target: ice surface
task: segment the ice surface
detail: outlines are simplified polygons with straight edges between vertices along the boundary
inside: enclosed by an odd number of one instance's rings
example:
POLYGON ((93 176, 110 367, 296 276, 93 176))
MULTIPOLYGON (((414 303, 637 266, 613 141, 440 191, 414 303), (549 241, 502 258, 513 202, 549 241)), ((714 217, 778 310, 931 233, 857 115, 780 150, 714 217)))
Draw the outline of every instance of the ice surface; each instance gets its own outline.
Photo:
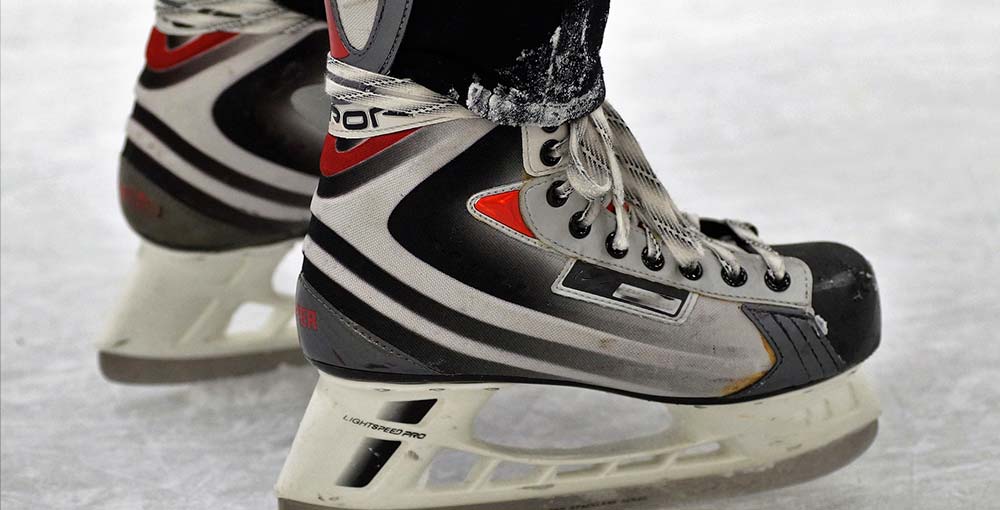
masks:
MULTIPOLYGON (((884 408, 879 438, 868 453, 846 469, 813 483, 738 499, 687 506, 696 509, 851 508, 933 509, 996 508, 1000 497, 1000 276, 1000 5, 989 1, 857 0, 834 2, 630 1, 614 3, 604 53, 609 96, 631 125, 674 198, 688 211, 753 220, 771 243, 823 237, 852 244, 874 261, 884 298, 884 341, 867 370, 878 385, 884 408)), ((151 2, 120 0, 96 3, 49 0, 2 3, 2 173, 2 276, 2 405, 2 506, 4 510, 51 508, 154 509, 210 508, 223 509, 273 508, 272 488, 316 376, 309 368, 287 369, 245 379, 169 388, 122 387, 105 383, 97 372, 92 343, 122 286, 137 244, 116 208, 115 166, 152 12, 151 2)))

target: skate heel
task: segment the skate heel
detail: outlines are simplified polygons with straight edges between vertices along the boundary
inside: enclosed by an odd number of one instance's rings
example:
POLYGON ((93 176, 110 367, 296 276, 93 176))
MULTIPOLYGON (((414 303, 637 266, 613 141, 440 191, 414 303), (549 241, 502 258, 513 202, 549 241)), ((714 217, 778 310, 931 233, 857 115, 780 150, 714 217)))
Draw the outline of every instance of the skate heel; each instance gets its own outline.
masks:
MULTIPOLYGON (((670 427, 642 437, 571 448, 529 448, 498 444, 478 437, 475 424, 479 413, 493 396, 511 389, 523 390, 527 385, 497 384, 389 384, 349 381, 322 372, 276 487, 281 510, 474 508, 478 510, 509 508, 557 508, 600 503, 600 508, 652 508, 649 502, 721 495, 730 487, 743 492, 776 487, 818 477, 849 462, 868 447, 875 434, 878 405, 860 373, 852 372, 815 386, 768 400, 708 407, 644 403, 669 409, 670 427)), ((507 411, 524 414, 524 407, 507 411)))
POLYGON ((160 383, 179 382, 251 373, 275 366, 283 362, 302 362, 292 321, 293 308, 292 297, 278 294, 271 286, 272 275, 284 256, 294 246, 293 241, 223 252, 194 252, 171 250, 145 241, 140 247, 136 266, 126 290, 98 347, 101 371, 109 379, 122 382, 160 383), (238 309, 245 303, 252 303, 267 311, 264 319, 252 329, 229 331, 229 325, 238 309))

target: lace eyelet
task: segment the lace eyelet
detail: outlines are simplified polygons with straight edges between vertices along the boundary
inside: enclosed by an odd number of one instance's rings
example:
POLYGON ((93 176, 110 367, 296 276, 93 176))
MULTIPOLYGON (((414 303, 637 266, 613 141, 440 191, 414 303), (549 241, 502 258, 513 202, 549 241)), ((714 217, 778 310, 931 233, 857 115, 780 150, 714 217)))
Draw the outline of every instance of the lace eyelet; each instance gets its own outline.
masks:
POLYGON ((561 160, 561 156, 553 155, 553 150, 558 141, 553 139, 548 139, 542 146, 540 150, 539 156, 543 164, 550 167, 557 165, 561 160))
POLYGON ((648 249, 644 248, 642 252, 641 257, 643 264, 649 269, 653 271, 660 271, 665 265, 665 260, 661 253, 656 259, 648 257, 648 249))
POLYGON ((565 181, 557 180, 552 183, 548 189, 546 194, 546 198, 549 205, 554 208, 558 208, 562 206, 566 203, 568 196, 561 196, 558 191, 557 188, 563 185, 565 181))
POLYGON ((541 130, 548 134, 555 133, 559 128, 559 126, 544 126, 540 128, 543 129, 541 130))
POLYGON ((786 271, 783 279, 779 280, 775 279, 771 270, 770 269, 766 271, 764 279, 768 288, 775 292, 782 292, 788 289, 791 284, 791 279, 789 273, 786 271))
POLYGON ((748 275, 744 268, 741 267, 739 272, 736 276, 731 275, 723 268, 721 272, 722 277, 726 284, 732 287, 739 287, 745 284, 748 279, 748 275))
POLYGON ((572 236, 577 239, 582 239, 588 236, 591 230, 591 225, 582 225, 582 221, 584 214, 583 210, 574 213, 569 222, 569 230, 572 236))
POLYGON ((695 281, 700 279, 703 275, 703 268, 700 262, 696 262, 693 266, 686 267, 682 266, 678 266, 679 271, 683 276, 689 280, 695 281))
POLYGON ((620 250, 614 248, 615 231, 607 235, 606 242, 606 249, 609 255, 610 255, 614 258, 619 259, 623 258, 628 254, 628 249, 620 250))

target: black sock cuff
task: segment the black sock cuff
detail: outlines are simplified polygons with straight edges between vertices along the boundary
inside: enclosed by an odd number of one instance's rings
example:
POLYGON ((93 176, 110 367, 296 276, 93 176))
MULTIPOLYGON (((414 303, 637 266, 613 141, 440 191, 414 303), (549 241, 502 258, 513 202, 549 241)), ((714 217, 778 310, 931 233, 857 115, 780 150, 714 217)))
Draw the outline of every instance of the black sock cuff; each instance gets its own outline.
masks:
POLYGON ((453 96, 475 113, 494 122, 507 125, 554 125, 586 115, 600 106, 605 94, 603 71, 599 55, 609 8, 608 0, 508 0, 504 2, 470 2, 463 0, 415 0, 406 31, 390 71, 391 75, 409 78, 440 93, 453 96))

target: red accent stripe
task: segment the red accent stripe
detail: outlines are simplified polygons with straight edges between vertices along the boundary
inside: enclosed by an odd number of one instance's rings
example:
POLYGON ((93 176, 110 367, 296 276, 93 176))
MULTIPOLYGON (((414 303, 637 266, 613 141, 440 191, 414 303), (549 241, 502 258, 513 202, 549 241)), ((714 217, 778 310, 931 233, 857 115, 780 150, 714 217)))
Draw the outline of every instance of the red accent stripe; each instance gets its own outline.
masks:
POLYGON ((535 238, 533 233, 524 221, 520 211, 519 194, 519 190, 515 190, 492 195, 485 196, 477 200, 474 206, 477 211, 528 237, 535 238))
POLYGON ((347 57, 349 53, 340 36, 337 30, 334 16, 332 10, 333 9, 331 0, 324 0, 325 4, 331 52, 331 56, 335 58, 340 59, 347 57))
POLYGON ((237 36, 237 33, 219 32, 207 33, 196 37, 175 48, 168 48, 167 36, 153 27, 146 50, 147 67, 155 71, 162 71, 183 63, 237 36))
POLYGON ((412 129, 376 136, 366 139, 359 144, 343 152, 336 150, 336 138, 332 135, 328 134, 325 140, 320 163, 320 169, 323 175, 329 177, 344 171, 382 151, 416 131, 416 129, 412 129))

